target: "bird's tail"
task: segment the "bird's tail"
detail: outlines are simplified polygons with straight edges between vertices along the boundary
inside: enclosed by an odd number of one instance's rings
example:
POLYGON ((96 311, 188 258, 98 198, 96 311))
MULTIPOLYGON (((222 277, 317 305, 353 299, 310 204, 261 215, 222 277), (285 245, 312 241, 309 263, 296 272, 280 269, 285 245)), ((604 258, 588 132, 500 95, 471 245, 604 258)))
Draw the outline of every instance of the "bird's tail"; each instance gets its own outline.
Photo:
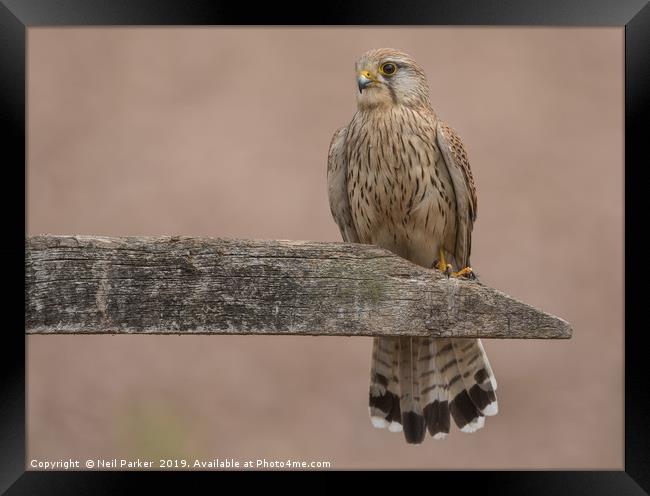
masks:
POLYGON ((370 413, 372 424, 379 428, 386 427, 395 432, 403 430, 407 443, 416 444, 423 442, 427 429, 435 439, 443 439, 450 431, 450 416, 462 432, 473 432, 482 427, 486 416, 495 415, 498 410, 496 395, 496 381, 480 339, 416 338, 374 338, 371 371, 370 398, 370 413))
POLYGON ((402 430, 400 402, 400 394, 398 380, 398 338, 373 338, 373 349, 371 361, 371 376, 369 398, 369 410, 371 421, 374 427, 379 428, 388 427, 391 432, 398 432, 402 430))

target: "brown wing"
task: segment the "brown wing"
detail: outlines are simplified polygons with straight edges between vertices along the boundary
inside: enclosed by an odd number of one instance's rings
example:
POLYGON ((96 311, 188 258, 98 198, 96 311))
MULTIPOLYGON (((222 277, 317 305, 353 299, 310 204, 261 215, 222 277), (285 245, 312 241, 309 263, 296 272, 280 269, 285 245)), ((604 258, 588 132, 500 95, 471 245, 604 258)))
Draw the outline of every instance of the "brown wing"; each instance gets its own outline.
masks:
POLYGON ((442 121, 438 121, 437 128, 437 141, 453 184, 456 198, 457 222, 456 246, 454 254, 459 269, 468 266, 471 252, 471 235, 474 222, 477 216, 477 196, 473 178, 467 154, 460 138, 454 130, 442 121))
POLYGON ((359 241, 358 235, 352 218, 347 187, 347 162, 345 156, 345 142, 347 135, 347 128, 343 127, 335 132, 330 144, 328 159, 327 177, 328 183, 328 194, 331 213, 339 228, 344 241, 358 243, 359 241))

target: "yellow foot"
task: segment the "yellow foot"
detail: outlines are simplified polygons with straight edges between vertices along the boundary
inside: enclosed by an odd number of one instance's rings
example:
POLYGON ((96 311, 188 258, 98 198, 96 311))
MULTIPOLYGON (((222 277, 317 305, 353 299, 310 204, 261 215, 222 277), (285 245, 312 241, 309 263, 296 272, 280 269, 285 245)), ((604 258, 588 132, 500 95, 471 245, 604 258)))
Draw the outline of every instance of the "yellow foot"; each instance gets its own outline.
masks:
POLYGON ((443 265, 439 260, 435 260, 433 264, 433 268, 434 268, 441 271, 446 275, 449 277, 452 273, 452 268, 451 264, 445 264, 443 265))
POLYGON ((466 267, 461 270, 456 272, 454 272, 450 275, 453 277, 462 277, 470 279, 475 279, 475 275, 471 267, 466 267))
POLYGON ((439 252, 440 259, 433 261, 433 268, 442 271, 448 278, 452 273, 452 268, 451 264, 446 263, 445 257, 444 255, 444 251, 441 249, 439 252))

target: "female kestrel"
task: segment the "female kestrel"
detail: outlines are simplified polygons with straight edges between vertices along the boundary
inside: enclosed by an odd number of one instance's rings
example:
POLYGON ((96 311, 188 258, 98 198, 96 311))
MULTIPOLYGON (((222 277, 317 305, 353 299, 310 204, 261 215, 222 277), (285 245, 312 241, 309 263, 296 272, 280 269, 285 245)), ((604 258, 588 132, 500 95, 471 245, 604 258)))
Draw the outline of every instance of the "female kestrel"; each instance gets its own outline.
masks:
MULTIPOLYGON (((358 108, 349 125, 336 131, 330 145, 328 161, 328 189, 331 211, 345 241, 378 245, 421 266, 438 268, 455 277, 472 275, 469 265, 472 229, 477 213, 477 200, 474 183, 465 149, 458 135, 438 117, 430 105, 428 84, 423 70, 410 56, 395 49, 376 49, 365 53, 356 64, 358 88, 357 100, 358 108), (453 266, 460 271, 451 273, 453 266)), ((445 438, 450 429, 450 415, 463 432, 473 432, 482 427, 486 416, 497 414, 496 381, 480 340, 409 337, 382 337, 373 339, 369 407, 372 425, 395 432, 403 430, 407 443, 417 444, 423 441, 427 430, 436 439, 445 438)))

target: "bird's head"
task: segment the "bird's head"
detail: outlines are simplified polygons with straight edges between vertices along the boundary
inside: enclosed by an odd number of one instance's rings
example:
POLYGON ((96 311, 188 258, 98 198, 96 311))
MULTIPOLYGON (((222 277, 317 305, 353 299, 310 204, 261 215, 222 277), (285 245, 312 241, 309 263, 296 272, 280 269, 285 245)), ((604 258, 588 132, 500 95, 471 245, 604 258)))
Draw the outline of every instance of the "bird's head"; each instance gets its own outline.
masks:
POLYGON ((363 54, 356 63, 355 68, 358 88, 357 101, 359 109, 399 105, 414 107, 429 106, 429 91, 426 76, 422 69, 412 57, 396 49, 383 48, 371 50, 363 54))

